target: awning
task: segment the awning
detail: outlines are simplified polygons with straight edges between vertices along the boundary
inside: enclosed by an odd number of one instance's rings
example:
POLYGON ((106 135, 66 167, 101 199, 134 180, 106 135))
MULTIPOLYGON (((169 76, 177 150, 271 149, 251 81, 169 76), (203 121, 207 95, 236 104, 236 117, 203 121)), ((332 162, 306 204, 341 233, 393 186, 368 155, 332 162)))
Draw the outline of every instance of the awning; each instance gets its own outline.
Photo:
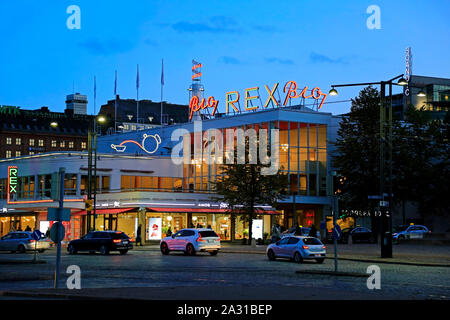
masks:
MULTIPOLYGON (((96 214, 115 214, 127 212, 133 210, 137 209, 135 208, 113 208, 109 209, 96 209, 96 214)), ((73 215, 87 215, 87 211, 83 210, 84 211, 81 211, 73 213, 73 215)), ((94 214, 94 211, 91 211, 91 214, 94 214)))
MULTIPOLYGON (((154 212, 169 213, 171 212, 176 213, 229 213, 231 212, 227 209, 219 208, 170 208, 152 207, 147 208, 147 209, 154 212)), ((256 214, 281 214, 281 213, 274 210, 264 210, 258 209, 256 214)))

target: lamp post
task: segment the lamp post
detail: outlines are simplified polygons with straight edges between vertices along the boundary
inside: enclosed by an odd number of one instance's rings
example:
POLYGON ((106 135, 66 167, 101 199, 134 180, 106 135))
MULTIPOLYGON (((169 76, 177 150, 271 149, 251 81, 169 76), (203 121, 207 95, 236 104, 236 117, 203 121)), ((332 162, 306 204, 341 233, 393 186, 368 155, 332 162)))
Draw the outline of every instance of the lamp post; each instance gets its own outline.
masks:
MULTIPOLYGON (((90 121, 88 135, 88 195, 88 199, 93 201, 93 206, 92 208, 94 220, 93 221, 93 229, 96 230, 96 207, 97 185, 97 126, 97 122, 101 124, 107 120, 103 116, 99 116, 94 118, 90 121), (92 154, 94 151, 94 164, 92 164, 92 154), (94 167, 94 175, 93 180, 92 177, 92 167, 94 167), (94 190, 92 190, 92 180, 94 181, 94 190)), ((88 222, 87 227, 87 232, 91 231, 91 221, 92 219, 91 210, 87 210, 87 218, 88 222)))
POLYGON ((336 87, 360 86, 375 85, 380 85, 380 153, 380 197, 381 225, 381 258, 392 258, 392 210, 389 210, 388 216, 383 208, 388 207, 392 208, 392 85, 398 85, 403 86, 407 85, 407 81, 403 78, 403 74, 402 74, 386 81, 363 83, 332 85, 332 88, 328 94, 334 96, 338 94, 336 87), (385 152, 386 136, 385 127, 386 115, 385 108, 386 92, 385 94, 386 85, 389 85, 389 90, 388 137, 387 144, 388 148, 389 178, 389 193, 385 194, 385 152), (386 203, 385 199, 386 195, 388 200, 386 203), (397 83, 393 82, 398 79, 399 79, 397 83))

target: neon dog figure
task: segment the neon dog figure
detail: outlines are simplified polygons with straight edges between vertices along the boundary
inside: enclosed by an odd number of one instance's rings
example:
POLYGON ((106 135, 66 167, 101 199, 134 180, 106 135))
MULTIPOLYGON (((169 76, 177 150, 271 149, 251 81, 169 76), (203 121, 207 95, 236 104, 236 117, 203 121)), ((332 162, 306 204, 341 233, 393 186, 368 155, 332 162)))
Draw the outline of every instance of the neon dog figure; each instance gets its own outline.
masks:
POLYGON ((131 143, 135 144, 145 152, 149 154, 153 154, 154 153, 158 150, 159 146, 161 143, 161 139, 159 135, 157 134, 153 135, 143 134, 143 138, 141 144, 133 140, 126 140, 120 143, 119 145, 111 144, 111 148, 117 151, 118 152, 125 152, 127 146, 124 144, 131 143), (151 138, 155 140, 156 144, 153 150, 150 150, 146 149, 145 144, 147 138, 151 138))

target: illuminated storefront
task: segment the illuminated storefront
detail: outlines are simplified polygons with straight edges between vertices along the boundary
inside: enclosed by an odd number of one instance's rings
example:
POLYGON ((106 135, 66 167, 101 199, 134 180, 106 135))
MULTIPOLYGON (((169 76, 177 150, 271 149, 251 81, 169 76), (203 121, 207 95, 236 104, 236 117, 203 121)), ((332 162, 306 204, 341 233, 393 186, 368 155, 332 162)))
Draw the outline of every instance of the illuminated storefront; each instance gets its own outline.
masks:
MULTIPOLYGON (((196 148, 196 123, 191 122, 157 129, 143 130, 99 137, 98 142, 96 215, 95 228, 99 230, 122 230, 135 239, 138 226, 145 230, 145 240, 154 240, 187 227, 209 227, 216 231, 223 240, 240 240, 248 236, 248 223, 238 215, 232 215, 226 204, 216 200, 212 182, 222 176, 222 164, 218 162, 208 162, 205 156, 205 147, 198 152, 196 148), (190 149, 189 161, 185 163, 174 163, 171 152, 180 144, 179 140, 172 141, 171 137, 176 129, 184 130, 190 149)), ((280 201, 274 209, 263 205, 258 207, 259 213, 253 224, 253 233, 266 238, 274 224, 290 227, 295 224, 318 227, 330 210, 327 189, 329 126, 332 120, 332 114, 314 111, 304 107, 286 106, 281 108, 269 107, 242 114, 230 115, 201 121, 201 136, 213 129, 226 136, 228 130, 279 130, 279 170, 288 176, 288 197, 280 201)), ((60 167, 66 167, 65 186, 65 207, 71 209, 71 221, 67 223, 66 240, 79 237, 86 232, 87 216, 84 208, 87 180, 87 155, 81 152, 62 152, 0 160, 0 202, 5 211, 0 214, 1 230, 4 234, 17 225, 15 211, 28 218, 20 222, 22 228, 30 223, 30 228, 47 228, 52 224, 46 220, 46 209, 50 206, 56 207, 57 203, 51 199, 52 174, 60 167), (15 194, 11 196, 8 172, 10 166, 17 168, 17 184, 14 188, 15 194)), ((292 84, 286 89, 293 98, 304 93, 301 89, 294 93, 292 84)), ((224 140, 224 151, 231 141, 224 140)), ((90 225, 94 225, 93 217, 90 225)))

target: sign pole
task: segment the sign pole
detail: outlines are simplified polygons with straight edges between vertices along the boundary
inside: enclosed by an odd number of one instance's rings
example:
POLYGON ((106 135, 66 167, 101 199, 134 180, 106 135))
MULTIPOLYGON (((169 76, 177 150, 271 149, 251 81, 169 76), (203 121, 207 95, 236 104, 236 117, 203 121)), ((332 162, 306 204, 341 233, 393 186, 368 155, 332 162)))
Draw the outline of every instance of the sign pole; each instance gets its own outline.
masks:
MULTIPOLYGON (((59 207, 57 219, 57 223, 60 224, 61 222, 61 217, 63 209, 64 203, 64 184, 65 168, 60 168, 59 171, 60 176, 59 201, 59 207)), ((60 230, 59 226, 58 225, 57 232, 57 247, 56 264, 55 273, 54 288, 58 290, 58 285, 60 274, 61 249, 60 230)))

